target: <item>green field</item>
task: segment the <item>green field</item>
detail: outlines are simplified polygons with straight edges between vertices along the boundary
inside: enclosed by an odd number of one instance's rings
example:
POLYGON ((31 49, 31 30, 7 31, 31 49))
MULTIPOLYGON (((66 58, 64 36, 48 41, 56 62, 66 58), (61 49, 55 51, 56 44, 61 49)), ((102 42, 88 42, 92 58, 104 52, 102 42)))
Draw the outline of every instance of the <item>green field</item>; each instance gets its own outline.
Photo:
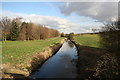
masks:
POLYGON ((27 59, 29 55, 30 55, 43 50, 47 47, 54 45, 56 43, 58 43, 63 39, 59 37, 56 38, 52 38, 44 40, 40 40, 28 41, 4 41, 2 44, 2 52, 3 50, 2 55, 2 60, 3 64, 6 63, 14 64, 23 62, 23 61, 27 59))
POLYGON ((100 38, 98 34, 91 34, 93 35, 89 34, 86 34, 77 36, 74 37, 75 41, 81 45, 92 47, 100 48, 100 38))

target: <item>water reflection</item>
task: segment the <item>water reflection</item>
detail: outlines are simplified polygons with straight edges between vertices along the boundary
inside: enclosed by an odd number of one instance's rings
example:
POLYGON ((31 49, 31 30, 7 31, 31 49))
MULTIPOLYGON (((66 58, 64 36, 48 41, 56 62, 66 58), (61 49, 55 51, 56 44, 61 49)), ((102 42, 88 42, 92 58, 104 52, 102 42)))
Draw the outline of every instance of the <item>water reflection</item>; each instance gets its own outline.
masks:
POLYGON ((53 57, 46 61, 38 71, 39 72, 32 73, 34 74, 30 77, 35 78, 76 78, 77 76, 77 71, 76 67, 75 63, 76 65, 75 61, 72 61, 78 58, 77 57, 77 53, 76 48, 74 44, 68 40, 69 41, 65 41, 63 45, 60 49, 53 57))
POLYGON ((69 40, 68 39, 68 43, 71 48, 74 47, 74 44, 69 40))

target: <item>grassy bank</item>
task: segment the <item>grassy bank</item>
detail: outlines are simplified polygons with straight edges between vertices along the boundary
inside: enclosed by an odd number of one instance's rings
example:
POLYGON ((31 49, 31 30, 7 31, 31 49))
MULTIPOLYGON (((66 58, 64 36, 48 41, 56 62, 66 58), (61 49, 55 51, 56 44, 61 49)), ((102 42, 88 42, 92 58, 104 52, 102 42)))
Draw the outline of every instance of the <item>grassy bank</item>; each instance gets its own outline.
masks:
POLYGON ((26 57, 37 52, 44 50, 46 47, 54 45, 55 43, 59 43, 60 42, 62 38, 52 38, 50 39, 42 40, 28 41, 6 41, 2 43, 3 47, 2 45, 3 49, 2 47, 3 52, 2 55, 3 60, 3 64, 6 63, 15 64, 19 62, 20 63, 24 61, 24 60, 28 58, 26 57))
POLYGON ((98 34, 92 34, 94 35, 88 34, 84 34, 86 35, 82 35, 76 36, 74 37, 75 41, 81 45, 86 46, 93 47, 100 48, 100 38, 98 34))
POLYGON ((2 52, 3 50, 2 54, 3 68, 3 72, 8 73, 19 74, 17 73, 22 74, 29 75, 31 72, 32 71, 36 68, 41 64, 48 58, 58 49, 60 45, 56 44, 59 43, 60 43, 63 38, 58 37, 56 38, 52 38, 44 40, 40 40, 28 41, 6 41, 2 43, 2 52), (49 48, 50 46, 54 46, 50 48, 49 48))

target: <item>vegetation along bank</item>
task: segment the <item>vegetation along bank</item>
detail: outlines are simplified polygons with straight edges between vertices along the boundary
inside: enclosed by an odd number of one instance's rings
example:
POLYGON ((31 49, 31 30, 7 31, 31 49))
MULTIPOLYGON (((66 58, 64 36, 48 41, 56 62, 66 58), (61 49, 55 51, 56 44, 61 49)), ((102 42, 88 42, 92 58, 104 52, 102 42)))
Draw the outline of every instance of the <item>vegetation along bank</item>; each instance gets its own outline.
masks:
POLYGON ((3 74, 3 78, 13 78, 17 77, 16 78, 22 77, 24 78, 28 76, 38 68, 43 63, 50 57, 58 51, 62 44, 64 40, 60 37, 55 37, 57 38, 52 38, 44 40, 40 40, 28 41, 13 41, 15 42, 11 41, 7 41, 3 42, 3 70, 2 68, 3 74))

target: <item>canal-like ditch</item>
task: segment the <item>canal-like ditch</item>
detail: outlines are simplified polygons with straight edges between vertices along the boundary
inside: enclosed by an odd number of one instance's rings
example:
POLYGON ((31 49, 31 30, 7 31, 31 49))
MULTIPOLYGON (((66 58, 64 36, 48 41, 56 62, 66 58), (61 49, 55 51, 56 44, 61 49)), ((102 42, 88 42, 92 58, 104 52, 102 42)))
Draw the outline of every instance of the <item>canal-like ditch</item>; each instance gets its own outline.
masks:
POLYGON ((68 40, 64 42, 62 46, 56 54, 52 57, 47 60, 39 69, 30 76, 30 78, 77 78, 77 69, 76 65, 77 55, 77 49, 75 45, 69 40, 68 40))

